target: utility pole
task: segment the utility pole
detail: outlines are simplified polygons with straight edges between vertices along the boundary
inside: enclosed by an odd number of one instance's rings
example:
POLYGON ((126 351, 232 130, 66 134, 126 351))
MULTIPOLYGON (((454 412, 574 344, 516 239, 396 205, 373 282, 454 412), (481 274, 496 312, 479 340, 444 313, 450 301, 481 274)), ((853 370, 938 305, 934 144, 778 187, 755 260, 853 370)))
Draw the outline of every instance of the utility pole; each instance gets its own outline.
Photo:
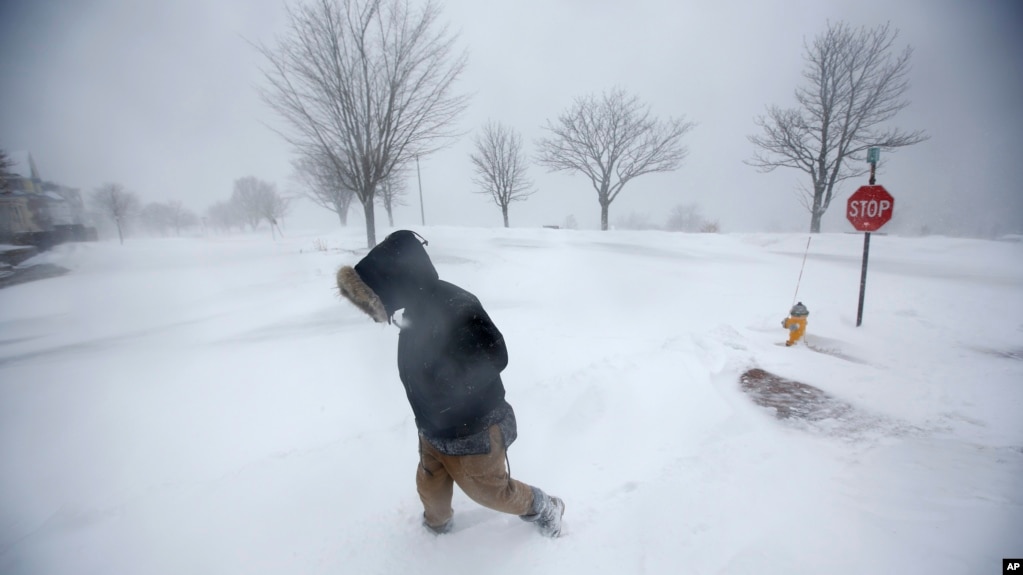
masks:
POLYGON ((417 173, 421 212, 421 225, 425 226, 425 215, 423 203, 422 184, 421 179, 421 175, 419 161, 419 154, 416 155, 417 173))

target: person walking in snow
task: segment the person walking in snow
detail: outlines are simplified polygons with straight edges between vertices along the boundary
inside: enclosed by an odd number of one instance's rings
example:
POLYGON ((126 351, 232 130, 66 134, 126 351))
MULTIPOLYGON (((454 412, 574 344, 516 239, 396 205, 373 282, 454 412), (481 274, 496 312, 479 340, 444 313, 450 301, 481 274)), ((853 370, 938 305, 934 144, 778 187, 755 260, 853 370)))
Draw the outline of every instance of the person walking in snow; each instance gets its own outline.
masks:
POLYGON ((416 474, 417 489, 424 508, 423 525, 432 531, 441 534, 451 530, 453 484, 457 484, 471 499, 488 508, 515 515, 535 524, 548 537, 559 537, 565 505, 561 499, 547 495, 543 490, 511 478, 506 467, 507 449, 518 436, 514 411, 507 401, 500 373, 509 362, 503 337, 473 293, 440 279, 417 233, 401 229, 389 235, 354 266, 342 266, 335 277, 341 294, 377 322, 391 323, 395 311, 404 310, 399 321, 398 370, 419 431, 419 463, 416 474))

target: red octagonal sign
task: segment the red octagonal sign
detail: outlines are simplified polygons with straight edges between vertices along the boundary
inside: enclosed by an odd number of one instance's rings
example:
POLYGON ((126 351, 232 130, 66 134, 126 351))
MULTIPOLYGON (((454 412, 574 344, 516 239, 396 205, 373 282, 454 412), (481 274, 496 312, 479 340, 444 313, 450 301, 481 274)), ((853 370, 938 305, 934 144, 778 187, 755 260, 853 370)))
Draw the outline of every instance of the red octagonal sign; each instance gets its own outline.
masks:
POLYGON ((867 185, 859 187, 849 198, 847 204, 847 218, 858 231, 870 232, 878 230, 892 218, 894 199, 882 185, 867 185))

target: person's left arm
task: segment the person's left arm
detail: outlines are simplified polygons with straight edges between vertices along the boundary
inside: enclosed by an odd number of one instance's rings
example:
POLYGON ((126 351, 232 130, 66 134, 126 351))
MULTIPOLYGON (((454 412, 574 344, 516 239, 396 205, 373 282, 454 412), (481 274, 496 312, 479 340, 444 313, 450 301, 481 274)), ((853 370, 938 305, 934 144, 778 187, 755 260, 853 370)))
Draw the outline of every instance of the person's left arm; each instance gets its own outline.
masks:
POLYGON ((486 312, 479 306, 473 306, 463 317, 461 349, 468 355, 477 355, 487 359, 498 372, 502 371, 507 365, 508 361, 507 349, 503 336, 486 312))

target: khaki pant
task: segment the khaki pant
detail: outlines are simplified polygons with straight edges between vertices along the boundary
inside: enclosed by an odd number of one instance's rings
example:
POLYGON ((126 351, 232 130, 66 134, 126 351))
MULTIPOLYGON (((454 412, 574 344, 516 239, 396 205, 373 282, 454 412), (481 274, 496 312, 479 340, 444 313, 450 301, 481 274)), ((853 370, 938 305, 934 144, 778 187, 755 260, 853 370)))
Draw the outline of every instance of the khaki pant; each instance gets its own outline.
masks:
POLYGON ((510 478, 506 465, 506 452, 499 427, 495 424, 489 428, 491 451, 487 454, 462 456, 452 456, 441 453, 420 435, 420 462, 416 474, 417 489, 424 506, 426 522, 432 526, 440 526, 447 522, 453 515, 451 504, 455 482, 473 500, 486 507, 509 514, 524 515, 531 511, 533 496, 532 489, 529 485, 510 478))

